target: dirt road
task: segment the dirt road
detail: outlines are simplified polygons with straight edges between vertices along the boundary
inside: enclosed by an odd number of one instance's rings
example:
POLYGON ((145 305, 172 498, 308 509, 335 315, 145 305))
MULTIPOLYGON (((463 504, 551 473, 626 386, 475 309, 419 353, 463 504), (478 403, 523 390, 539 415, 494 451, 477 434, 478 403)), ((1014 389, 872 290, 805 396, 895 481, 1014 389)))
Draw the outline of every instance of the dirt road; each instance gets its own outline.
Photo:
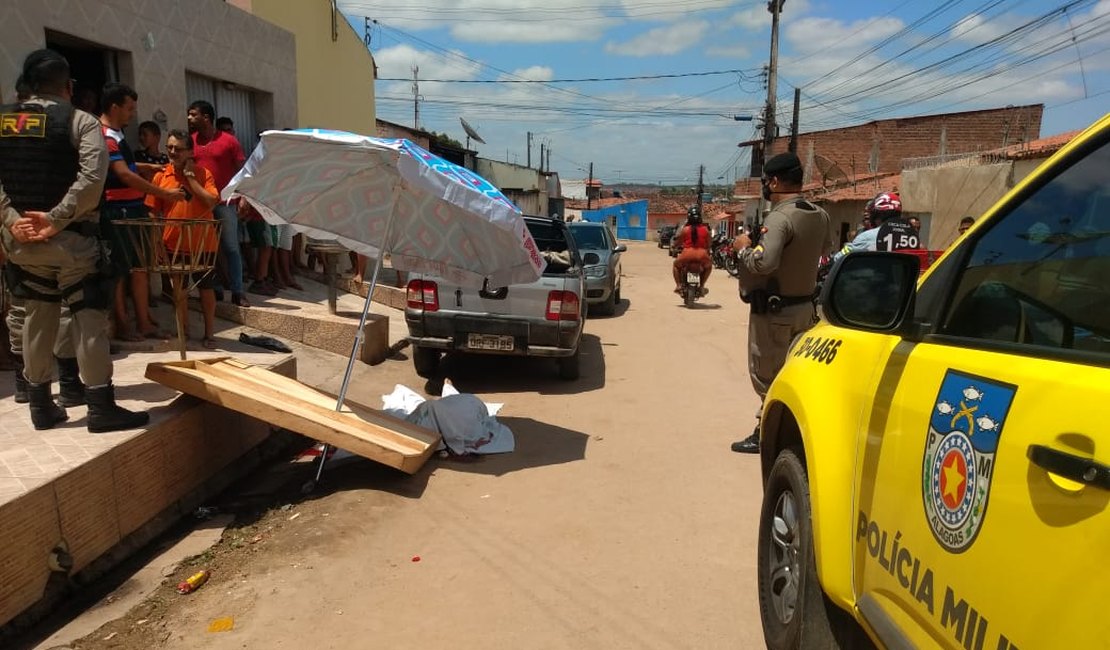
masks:
MULTIPOLYGON (((616 317, 588 320, 581 381, 561 383, 549 362, 482 358, 451 361, 446 370, 459 389, 506 405, 500 416, 516 433, 517 452, 468 462, 433 459, 423 473, 411 478, 358 461, 336 468, 324 490, 261 523, 251 553, 225 565, 208 586, 164 610, 156 646, 199 649, 261 648, 584 649, 762 648, 755 592, 755 539, 761 490, 757 458, 730 453, 728 443, 750 431, 757 402, 746 377, 746 314, 736 298, 735 282, 719 271, 710 281, 711 294, 689 311, 670 290, 670 258, 652 244, 632 244, 625 257, 624 302, 616 317), (227 632, 208 632, 210 622, 231 616, 235 626, 227 632)), ((377 407, 396 382, 424 389, 406 359, 363 371, 351 397, 377 407)), ((101 643, 103 629, 75 647, 113 647, 130 636, 139 612, 114 640, 101 643)))

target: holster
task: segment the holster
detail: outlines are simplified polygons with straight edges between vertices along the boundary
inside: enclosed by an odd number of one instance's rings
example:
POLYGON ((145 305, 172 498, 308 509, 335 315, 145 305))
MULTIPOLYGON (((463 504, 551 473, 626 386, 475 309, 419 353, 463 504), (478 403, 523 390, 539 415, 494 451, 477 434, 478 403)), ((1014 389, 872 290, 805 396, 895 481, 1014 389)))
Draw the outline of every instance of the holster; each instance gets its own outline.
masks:
POLYGON ((65 293, 70 311, 75 314, 84 309, 104 310, 109 308, 113 302, 116 283, 118 279, 113 275, 105 275, 99 272, 87 276, 80 282, 68 288, 65 293), (79 290, 83 293, 80 300, 74 301, 68 300, 70 296, 79 290))
POLYGON ((769 302, 772 297, 772 295, 764 289, 757 289, 742 295, 742 300, 750 305, 752 314, 760 315, 768 313, 769 309, 769 302))
POLYGON ((90 237, 100 237, 100 227, 98 222, 92 221, 82 221, 80 222, 71 222, 64 230, 68 232, 73 232, 80 235, 90 237))
POLYGON ((42 293, 27 284, 26 280, 30 278, 40 285, 56 288, 56 283, 52 280, 36 276, 27 272, 9 260, 3 265, 4 282, 13 297, 25 300, 33 300, 45 302, 60 302, 61 298, 59 295, 42 293))

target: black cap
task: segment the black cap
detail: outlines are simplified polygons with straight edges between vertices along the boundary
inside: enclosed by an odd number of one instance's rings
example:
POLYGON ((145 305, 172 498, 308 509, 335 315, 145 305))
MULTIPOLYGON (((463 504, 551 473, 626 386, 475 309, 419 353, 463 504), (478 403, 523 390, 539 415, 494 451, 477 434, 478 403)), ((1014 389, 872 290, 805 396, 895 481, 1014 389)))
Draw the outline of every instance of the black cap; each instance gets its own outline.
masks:
POLYGON ((774 156, 764 164, 763 171, 765 175, 773 175, 801 168, 801 160, 793 153, 786 152, 774 156))

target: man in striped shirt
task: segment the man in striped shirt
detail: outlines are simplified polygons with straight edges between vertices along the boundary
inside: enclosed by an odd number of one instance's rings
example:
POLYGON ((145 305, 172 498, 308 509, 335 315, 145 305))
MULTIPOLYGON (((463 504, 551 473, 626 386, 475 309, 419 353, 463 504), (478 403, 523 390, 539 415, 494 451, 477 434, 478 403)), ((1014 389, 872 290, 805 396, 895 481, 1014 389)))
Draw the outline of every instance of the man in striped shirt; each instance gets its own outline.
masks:
POLYGON ((114 221, 148 218, 148 211, 144 203, 147 193, 167 203, 185 200, 185 192, 180 188, 169 190, 157 187, 139 175, 134 154, 125 139, 122 131, 135 117, 137 110, 137 93, 126 84, 108 83, 103 88, 100 122, 109 154, 109 167, 100 215, 101 236, 109 242, 114 270, 122 280, 116 285, 114 301, 115 334, 118 339, 137 341, 146 338, 169 338, 170 334, 160 331, 151 318, 149 306, 149 283, 147 271, 142 267, 127 227, 113 225, 114 221), (126 287, 130 286, 137 323, 137 331, 131 327, 127 319, 126 300, 126 287), (123 281, 129 274, 130 282, 123 281))

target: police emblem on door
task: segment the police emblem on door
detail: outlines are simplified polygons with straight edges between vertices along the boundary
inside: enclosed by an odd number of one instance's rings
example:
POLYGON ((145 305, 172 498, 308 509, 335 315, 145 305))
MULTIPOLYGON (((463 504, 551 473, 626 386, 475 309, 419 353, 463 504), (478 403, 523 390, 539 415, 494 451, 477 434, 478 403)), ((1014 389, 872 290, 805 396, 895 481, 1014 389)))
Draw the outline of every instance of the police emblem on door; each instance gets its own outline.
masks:
POLYGON ((930 419, 923 460, 923 497, 926 517, 933 534, 941 545, 951 552, 958 553, 967 549, 975 539, 985 518, 997 450, 1005 419, 1016 391, 1015 386, 949 370, 942 381, 930 419))

